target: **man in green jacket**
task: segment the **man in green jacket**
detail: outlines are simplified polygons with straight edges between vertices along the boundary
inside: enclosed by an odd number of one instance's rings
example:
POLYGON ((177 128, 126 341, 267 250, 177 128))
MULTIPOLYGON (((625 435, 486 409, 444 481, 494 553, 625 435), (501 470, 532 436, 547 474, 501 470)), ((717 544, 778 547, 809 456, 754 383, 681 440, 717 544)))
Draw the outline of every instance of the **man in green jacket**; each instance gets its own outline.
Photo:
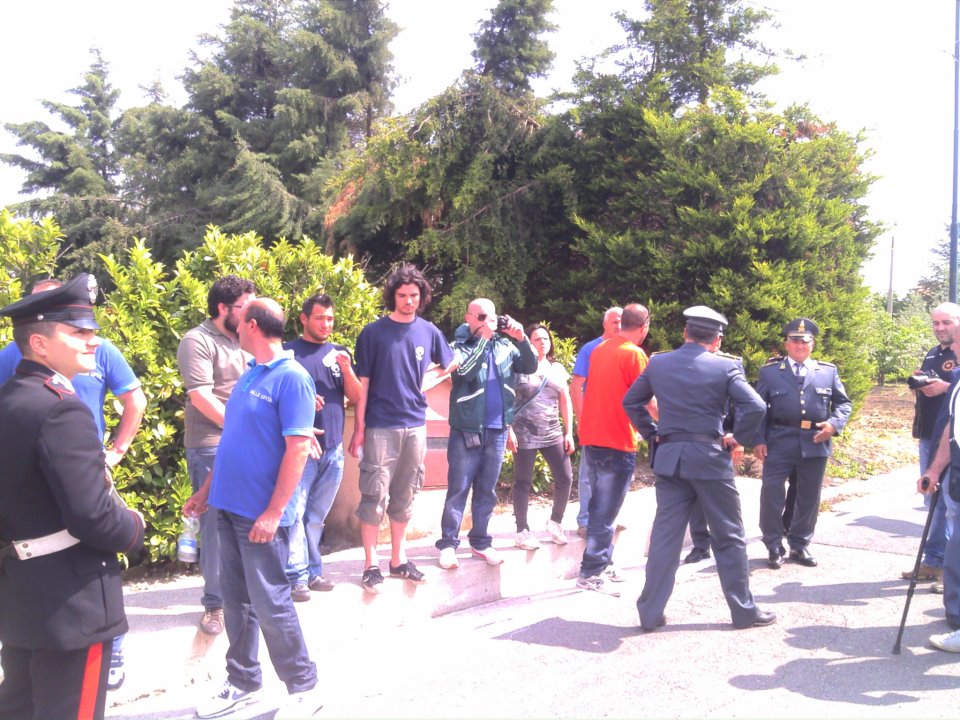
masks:
POLYGON ((537 357, 519 322, 505 316, 499 328, 494 302, 480 297, 469 304, 464 323, 455 332, 453 347, 457 368, 452 375, 453 386, 450 398, 448 453, 448 487, 441 520, 441 537, 435 545, 440 551, 439 565, 446 570, 460 566, 456 551, 459 545, 459 532, 468 493, 473 489, 472 506, 473 526, 468 535, 473 556, 495 566, 503 562, 494 548, 487 528, 496 500, 495 489, 503 459, 508 431, 514 413, 515 375, 533 373, 537 366, 537 357))

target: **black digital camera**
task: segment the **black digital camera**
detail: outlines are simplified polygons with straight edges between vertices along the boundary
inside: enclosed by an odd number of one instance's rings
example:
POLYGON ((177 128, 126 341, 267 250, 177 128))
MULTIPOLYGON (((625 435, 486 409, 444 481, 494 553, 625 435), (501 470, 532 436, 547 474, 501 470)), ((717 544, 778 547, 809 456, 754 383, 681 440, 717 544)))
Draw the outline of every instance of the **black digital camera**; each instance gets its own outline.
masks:
POLYGON ((502 331, 506 329, 511 319, 509 315, 497 315, 497 330, 502 331))
POLYGON ((916 390, 925 386, 934 380, 940 378, 935 371, 929 370, 909 376, 907 380, 908 387, 913 390, 916 390))

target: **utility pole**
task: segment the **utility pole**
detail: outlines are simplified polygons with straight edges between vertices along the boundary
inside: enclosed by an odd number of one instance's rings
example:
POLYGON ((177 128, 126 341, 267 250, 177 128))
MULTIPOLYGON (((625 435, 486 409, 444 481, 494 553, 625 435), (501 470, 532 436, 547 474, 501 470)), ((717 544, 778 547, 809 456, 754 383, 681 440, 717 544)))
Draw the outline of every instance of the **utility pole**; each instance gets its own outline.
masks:
POLYGON ((950 240, 949 295, 949 302, 956 302, 957 296, 958 210, 958 143, 960 139, 960 117, 958 117, 958 108, 960 108, 960 0, 957 0, 955 12, 955 33, 954 56, 955 71, 954 80, 954 126, 952 214, 950 240))
POLYGON ((894 266, 894 243, 895 239, 892 235, 890 245, 890 263, 889 282, 887 300, 887 312, 892 318, 893 314, 893 288, 894 266))

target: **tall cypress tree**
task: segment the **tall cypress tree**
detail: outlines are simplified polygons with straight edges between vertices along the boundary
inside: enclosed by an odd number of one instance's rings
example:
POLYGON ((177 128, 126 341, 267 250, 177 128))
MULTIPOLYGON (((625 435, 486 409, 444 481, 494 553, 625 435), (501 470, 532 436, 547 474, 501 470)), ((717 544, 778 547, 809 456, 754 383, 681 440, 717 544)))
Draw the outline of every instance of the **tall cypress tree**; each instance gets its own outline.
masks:
MULTIPOLYGON (((649 340, 652 349, 670 348, 679 342, 683 307, 705 303, 725 313, 733 321, 724 347, 743 356, 751 371, 777 346, 782 324, 799 315, 814 317, 825 331, 819 356, 841 362, 848 389, 859 395, 869 384, 869 371, 856 339, 868 313, 860 271, 880 228, 869 220, 863 200, 873 178, 863 171, 862 137, 851 136, 801 106, 777 115, 749 95, 751 79, 769 70, 726 61, 730 49, 750 46, 751 22, 741 21, 746 11, 735 0, 649 0, 650 16, 635 26, 635 55, 619 76, 581 76, 581 102, 567 115, 578 139, 568 155, 580 193, 570 272, 559 291, 561 295, 577 292, 591 310, 575 322, 582 332, 603 306, 638 300, 650 305, 655 321, 649 340)), ((570 304, 543 297, 551 316, 570 317, 570 304)))
POLYGON ((626 42, 617 48, 622 70, 620 76, 628 86, 644 86, 652 103, 660 92, 673 108, 692 102, 706 103, 711 86, 728 87, 748 94, 759 80, 778 71, 774 64, 767 62, 760 64, 748 60, 746 56, 767 57, 773 54, 754 37, 755 31, 773 18, 766 10, 743 5, 742 0, 645 0, 646 16, 635 20, 622 11, 615 16, 626 33, 626 42))
POLYGON ((348 163, 333 185, 341 191, 327 217, 329 248, 341 252, 360 252, 375 271, 384 270, 401 256, 429 267, 437 283, 436 314, 454 324, 467 301, 481 294, 494 298, 502 308, 513 311, 525 305, 526 284, 547 250, 545 236, 558 221, 569 228, 563 188, 568 178, 562 173, 556 174, 537 157, 545 120, 538 101, 529 90, 529 79, 545 72, 552 56, 539 36, 553 28, 545 19, 551 4, 542 0, 501 0, 475 37, 477 70, 464 72, 457 83, 404 118, 397 118, 372 137, 363 155, 348 163))
POLYGON ((555 56, 542 34, 556 30, 556 25, 548 21, 547 17, 553 8, 552 0, 499 0, 488 19, 481 23, 479 31, 473 35, 475 46, 473 57, 476 62, 475 69, 478 74, 491 78, 498 87, 508 93, 531 92, 530 79, 546 76, 555 56))

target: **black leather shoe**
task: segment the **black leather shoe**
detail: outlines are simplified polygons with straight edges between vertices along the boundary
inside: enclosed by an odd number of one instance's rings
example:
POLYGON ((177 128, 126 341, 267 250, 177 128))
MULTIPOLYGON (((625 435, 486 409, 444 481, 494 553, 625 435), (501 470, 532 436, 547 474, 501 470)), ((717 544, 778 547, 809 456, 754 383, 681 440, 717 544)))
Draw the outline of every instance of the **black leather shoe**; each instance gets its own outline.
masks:
POLYGON ((776 613, 763 611, 758 609, 756 618, 750 627, 760 627, 772 625, 776 622, 776 613))
POLYGON ((640 630, 645 633, 652 632, 657 628, 664 626, 666 623, 666 618, 662 614, 655 628, 648 628, 641 625, 640 630))
POLYGON ((789 555, 790 560, 808 567, 813 567, 817 566, 817 561, 809 552, 805 547, 800 549, 791 549, 789 555))
POLYGON ((771 625, 775 623, 777 619, 775 613, 763 611, 757 608, 755 618, 747 624, 739 625, 734 625, 738 629, 747 629, 755 627, 762 627, 771 625))
POLYGON ((700 549, 695 547, 686 557, 683 562, 686 564, 696 563, 711 557, 711 554, 709 548, 700 549))
POLYGON ((768 566, 772 569, 779 569, 783 563, 783 556, 777 548, 769 550, 768 555, 768 566))

